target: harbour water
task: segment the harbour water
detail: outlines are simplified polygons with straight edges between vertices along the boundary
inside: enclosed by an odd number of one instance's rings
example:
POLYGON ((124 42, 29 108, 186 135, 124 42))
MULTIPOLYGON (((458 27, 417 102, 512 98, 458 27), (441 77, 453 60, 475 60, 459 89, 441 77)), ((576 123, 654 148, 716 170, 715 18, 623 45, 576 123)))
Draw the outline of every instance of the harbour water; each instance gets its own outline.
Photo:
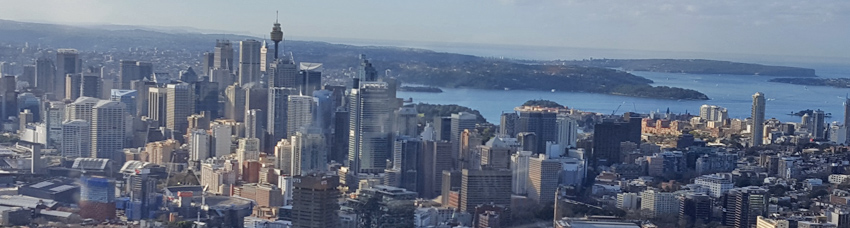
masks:
MULTIPOLYGON (((457 104, 479 110, 490 123, 498 123, 501 112, 510 112, 515 107, 530 99, 541 99, 552 100, 569 107, 586 111, 606 113, 633 111, 647 113, 653 111, 664 112, 668 109, 674 113, 687 113, 698 114, 700 106, 704 104, 717 105, 727 108, 731 118, 745 118, 750 117, 753 93, 763 92, 767 98, 766 117, 778 119, 782 121, 800 121, 800 117, 789 115, 790 113, 807 109, 820 109, 834 116, 826 122, 841 121, 844 114, 843 105, 845 96, 850 93, 850 89, 816 86, 807 86, 769 82, 772 77, 762 76, 681 74, 649 72, 629 72, 652 80, 656 86, 669 86, 693 89, 706 94, 711 100, 704 101, 672 100, 641 98, 602 94, 550 91, 498 90, 463 89, 443 88, 443 93, 398 92, 398 98, 412 98, 415 104, 419 102, 437 104, 457 104)), ((831 66, 827 68, 816 68, 820 77, 850 77, 850 66, 831 66)))

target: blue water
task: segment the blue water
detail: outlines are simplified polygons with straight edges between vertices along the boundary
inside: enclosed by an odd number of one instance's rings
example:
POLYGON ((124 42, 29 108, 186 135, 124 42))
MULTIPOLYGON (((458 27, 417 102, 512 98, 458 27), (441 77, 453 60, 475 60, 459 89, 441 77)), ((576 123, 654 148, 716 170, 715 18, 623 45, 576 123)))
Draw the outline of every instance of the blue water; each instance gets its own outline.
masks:
MULTIPOLYGON (((782 121, 800 121, 799 117, 787 114, 806 109, 820 109, 835 116, 827 122, 840 120, 843 115, 843 104, 845 95, 850 93, 850 89, 814 86, 806 86, 768 82, 773 77, 759 76, 719 75, 698 75, 648 72, 630 72, 630 73, 653 80, 655 85, 671 86, 692 89, 705 93, 712 100, 702 101, 668 100, 630 97, 613 95, 586 93, 540 91, 459 89, 443 88, 443 93, 398 92, 400 98, 411 98, 416 102, 439 104, 457 104, 479 110, 490 123, 497 123, 502 112, 509 112, 515 107, 531 99, 543 99, 552 100, 572 108, 594 112, 611 113, 618 109, 617 113, 632 111, 647 113, 654 111, 664 112, 668 108, 673 112, 698 114, 700 105, 708 104, 726 107, 731 118, 745 118, 750 116, 752 100, 751 96, 757 92, 763 92, 767 98, 766 117, 778 119, 782 121)), ((816 69, 820 77, 850 77, 850 66, 831 66, 827 68, 816 69)))
MULTIPOLYGON (((398 92, 400 98, 413 98, 414 102, 441 104, 457 104, 479 110, 486 119, 493 123, 498 123, 500 113, 508 111, 530 99, 542 99, 553 100, 569 107, 587 111, 605 113, 633 111, 644 113, 655 111, 663 112, 668 108, 675 113, 688 113, 698 114, 700 105, 709 104, 726 107, 731 118, 745 118, 750 116, 752 100, 751 96, 757 92, 763 92, 767 98, 766 117, 778 119, 782 121, 800 121, 799 117, 789 115, 789 113, 807 109, 821 109, 834 115, 828 122, 842 120, 844 98, 850 90, 828 87, 798 85, 767 82, 774 77, 764 76, 717 75, 697 75, 645 72, 629 72, 653 80, 655 85, 670 86, 693 89, 706 94, 712 100, 704 101, 684 101, 640 98, 601 94, 541 91, 457 89, 443 88, 443 93, 398 92)), ((543 59, 636 58, 698 58, 775 65, 802 67, 815 69, 818 76, 833 78, 850 78, 850 58, 805 57, 793 56, 772 56, 753 54, 735 54, 622 50, 582 48, 517 46, 472 44, 416 43, 391 43, 387 45, 415 47, 444 52, 458 53, 492 57, 500 57, 520 59, 543 59)))

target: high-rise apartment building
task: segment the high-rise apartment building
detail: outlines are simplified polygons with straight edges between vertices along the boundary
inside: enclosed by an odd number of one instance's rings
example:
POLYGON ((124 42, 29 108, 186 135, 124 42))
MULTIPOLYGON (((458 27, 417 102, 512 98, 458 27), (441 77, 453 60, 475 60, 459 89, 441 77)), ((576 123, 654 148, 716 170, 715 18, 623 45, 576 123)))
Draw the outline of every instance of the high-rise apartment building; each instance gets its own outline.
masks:
POLYGON ((61 148, 62 157, 68 159, 83 157, 90 157, 91 149, 91 141, 89 123, 84 120, 78 120, 73 120, 65 121, 61 126, 62 133, 61 148))
POLYGON ((752 124, 751 132, 752 130, 752 146, 759 146, 763 144, 764 135, 765 109, 765 98, 763 93, 757 92, 752 96, 753 100, 751 118, 752 124))
POLYGON ((641 209, 649 211, 649 216, 655 218, 677 215, 679 212, 679 202, 677 197, 675 193, 669 192, 662 192, 652 189, 642 191, 641 196, 641 209))
POLYGON ((113 101, 104 101, 97 102, 92 108, 91 130, 91 156, 97 158, 104 158, 111 159, 116 163, 123 164, 124 160, 124 153, 123 155, 125 132, 125 106, 119 102, 113 101))
POLYGON ((381 82, 363 82, 351 90, 349 112, 350 110, 349 161, 349 166, 354 173, 378 173, 383 171, 386 167, 386 160, 389 156, 391 145, 391 116, 392 111, 388 105, 390 100, 387 83, 381 82))

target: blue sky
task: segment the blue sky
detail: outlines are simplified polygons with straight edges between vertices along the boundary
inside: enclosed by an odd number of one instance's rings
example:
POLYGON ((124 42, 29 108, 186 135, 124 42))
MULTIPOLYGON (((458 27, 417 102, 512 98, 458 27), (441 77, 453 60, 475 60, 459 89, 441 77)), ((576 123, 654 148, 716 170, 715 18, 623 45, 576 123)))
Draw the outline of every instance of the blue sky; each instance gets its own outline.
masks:
POLYGON ((721 0, 704 1, 678 0, 453 0, 414 1, 404 0, 325 1, 272 1, 162 0, 132 1, 99 0, 79 1, 55 0, 30 0, 22 1, 0 0, 0 19, 69 24, 103 24, 188 27, 211 31, 220 31, 261 36, 267 35, 275 18, 275 10, 280 10, 280 19, 287 37, 295 39, 340 38, 438 42, 474 43, 642 50, 833 57, 850 58, 850 1, 840 0, 807 1, 799 0, 749 0, 743 1, 721 0))

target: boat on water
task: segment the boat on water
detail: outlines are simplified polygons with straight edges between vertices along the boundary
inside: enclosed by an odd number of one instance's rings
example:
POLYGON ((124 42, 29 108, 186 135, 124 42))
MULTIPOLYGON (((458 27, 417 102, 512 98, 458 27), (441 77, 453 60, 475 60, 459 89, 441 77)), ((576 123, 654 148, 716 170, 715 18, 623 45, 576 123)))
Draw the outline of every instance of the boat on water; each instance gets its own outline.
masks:
POLYGON ((553 92, 553 93, 557 91, 554 89, 552 89, 551 92, 553 92))

